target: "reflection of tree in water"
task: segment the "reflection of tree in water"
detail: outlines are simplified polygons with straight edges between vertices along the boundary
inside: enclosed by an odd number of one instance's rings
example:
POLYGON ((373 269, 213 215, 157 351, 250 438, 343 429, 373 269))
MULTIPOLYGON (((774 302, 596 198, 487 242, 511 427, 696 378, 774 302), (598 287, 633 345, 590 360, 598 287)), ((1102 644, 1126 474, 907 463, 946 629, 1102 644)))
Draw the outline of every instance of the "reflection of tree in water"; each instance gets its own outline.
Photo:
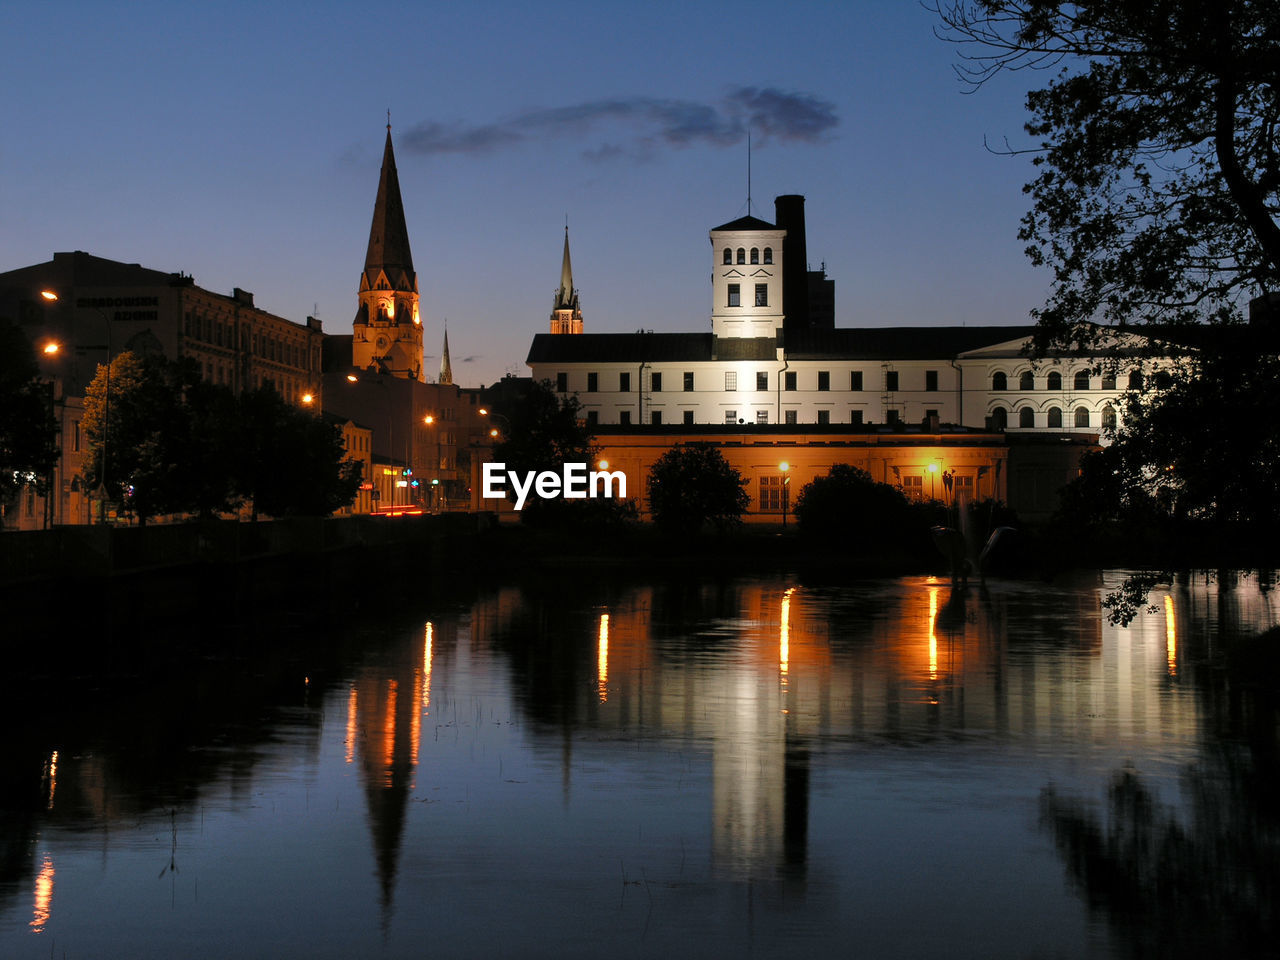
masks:
POLYGON ((1136 957, 1227 957, 1274 956, 1280 925, 1280 767, 1277 763, 1276 705, 1247 694, 1242 697, 1217 688, 1218 701, 1209 705, 1216 736, 1210 742, 1210 754, 1189 768, 1184 778, 1185 811, 1161 802, 1134 769, 1117 771, 1108 789, 1104 814, 1091 803, 1061 795, 1050 785, 1041 794, 1041 819, 1092 910, 1104 915, 1118 940, 1136 957))

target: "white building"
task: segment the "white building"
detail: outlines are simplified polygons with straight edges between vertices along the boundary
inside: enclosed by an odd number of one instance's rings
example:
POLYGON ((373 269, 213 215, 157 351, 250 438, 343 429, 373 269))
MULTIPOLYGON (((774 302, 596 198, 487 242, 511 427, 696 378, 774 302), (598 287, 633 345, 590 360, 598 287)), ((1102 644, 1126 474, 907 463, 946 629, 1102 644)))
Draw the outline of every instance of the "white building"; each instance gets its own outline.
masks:
MULTIPOLYGON (((1141 365, 1101 374, 1095 357, 1065 355, 1032 362, 1024 353, 1032 326, 834 328, 833 288, 823 272, 809 272, 805 258, 803 196, 777 197, 777 225, 748 216, 712 229, 712 305, 709 333, 583 333, 581 319, 535 336, 527 360, 535 380, 549 380, 559 392, 576 394, 590 425, 840 425, 846 430, 888 426, 945 424, 1018 433, 1097 434, 1118 415, 1120 394, 1141 371, 1141 365)), ((573 291, 566 240, 561 288, 573 291)))

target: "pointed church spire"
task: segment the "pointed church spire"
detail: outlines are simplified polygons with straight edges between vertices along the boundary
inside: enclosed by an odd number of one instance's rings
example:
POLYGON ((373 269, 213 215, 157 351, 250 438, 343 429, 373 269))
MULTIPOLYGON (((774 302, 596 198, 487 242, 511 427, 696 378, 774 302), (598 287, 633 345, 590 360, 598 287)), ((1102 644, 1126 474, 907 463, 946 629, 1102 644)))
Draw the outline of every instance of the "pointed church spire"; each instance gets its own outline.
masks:
POLYGON ((444 331, 444 336, 440 370, 439 383, 443 385, 452 385, 453 383, 446 323, 444 331))
POLYGON ((388 121, 381 172, 366 257, 365 272, 369 286, 375 286, 379 271, 384 272, 389 283, 396 289, 416 290, 416 281, 393 149, 390 125, 388 121))
POLYGON ((555 309, 573 309, 574 305, 572 271, 569 245, 568 228, 566 223, 564 241, 561 277, 555 305, 555 309))

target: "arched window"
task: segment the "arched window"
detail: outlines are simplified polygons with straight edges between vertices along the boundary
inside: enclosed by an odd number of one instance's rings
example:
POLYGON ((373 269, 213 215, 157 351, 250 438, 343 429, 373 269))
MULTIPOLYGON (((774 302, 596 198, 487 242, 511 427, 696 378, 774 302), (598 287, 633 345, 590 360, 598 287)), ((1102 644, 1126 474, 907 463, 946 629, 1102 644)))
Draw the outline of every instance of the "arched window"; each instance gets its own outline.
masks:
POLYGON ((746 253, 744 248, 737 248, 736 259, 737 264, 745 264, 746 253))
POLYGON ((771 248, 765 247, 763 254, 763 264, 773 264, 773 253, 771 248))
POLYGON ((759 248, 751 248, 750 253, 750 263, 754 265, 759 264, 759 248))
POLYGON ((1032 371, 1025 371, 1020 375, 1019 382, 1019 389, 1022 391, 1029 391, 1034 390, 1034 377, 1032 371))
POLYGON ((1090 376, 1088 371, 1081 370, 1077 372, 1074 377, 1074 389, 1079 390, 1090 390, 1090 376))
POLYGON ((1116 411, 1110 404, 1106 404, 1102 411, 1102 427, 1105 429, 1114 430, 1117 423, 1116 411))
POLYGON ((1074 416, 1074 425, 1078 428, 1088 428, 1090 425, 1090 417, 1088 409, 1082 406, 1075 409, 1074 416))
POLYGON ((1129 373, 1128 384, 1128 389, 1142 389, 1144 383, 1144 379, 1141 370, 1134 370, 1129 373))
POLYGON ((1008 387, 1006 374, 1002 372, 995 372, 992 377, 992 391, 1006 391, 1008 387))
POLYGON ((723 263, 726 265, 732 264, 732 252, 731 248, 725 247, 723 253, 723 263))
POLYGON ((1008 413, 1004 407, 996 407, 992 412, 990 417, 992 429, 999 430, 1003 430, 1007 428, 1008 418, 1008 413))
POLYGON ((1048 409, 1047 420, 1047 426, 1051 428, 1062 428, 1062 409, 1057 407, 1052 407, 1048 409))
POLYGON ((1046 390, 1055 391, 1060 391, 1062 388, 1062 379, 1061 374, 1055 371, 1048 374, 1046 390))
POLYGON ((1031 407, 1022 407, 1019 412, 1019 428, 1030 428, 1034 427, 1034 413, 1031 407))

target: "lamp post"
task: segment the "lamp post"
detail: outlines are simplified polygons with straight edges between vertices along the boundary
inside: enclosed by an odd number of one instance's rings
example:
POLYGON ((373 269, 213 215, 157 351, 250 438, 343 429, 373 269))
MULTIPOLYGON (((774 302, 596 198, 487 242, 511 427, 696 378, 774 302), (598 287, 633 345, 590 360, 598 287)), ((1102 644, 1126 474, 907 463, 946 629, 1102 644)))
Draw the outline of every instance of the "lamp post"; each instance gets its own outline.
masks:
POLYGON ((789 464, 786 460, 778 464, 782 475, 782 497, 783 527, 785 531, 787 525, 787 519, 789 504, 789 464))

